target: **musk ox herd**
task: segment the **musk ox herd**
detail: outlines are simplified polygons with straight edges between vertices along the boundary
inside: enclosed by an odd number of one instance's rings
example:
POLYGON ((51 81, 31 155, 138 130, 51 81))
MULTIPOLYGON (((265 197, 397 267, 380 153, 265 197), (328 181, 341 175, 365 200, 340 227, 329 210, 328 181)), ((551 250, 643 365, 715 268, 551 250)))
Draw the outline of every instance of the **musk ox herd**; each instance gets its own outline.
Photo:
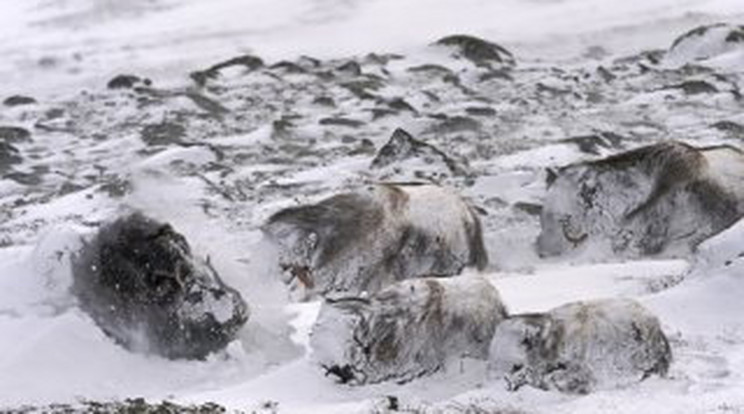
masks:
MULTIPOLYGON (((635 300, 617 299, 569 303, 543 313, 510 314, 498 291, 481 273, 489 264, 477 210, 452 189, 423 183, 380 183, 272 213, 261 228, 265 240, 276 252, 273 273, 265 276, 284 280, 288 296, 297 301, 320 300, 322 306, 310 336, 311 360, 327 377, 344 384, 360 385, 391 381, 402 383, 436 372, 464 358, 484 361, 490 373, 505 380, 507 387, 514 391, 525 385, 577 394, 666 374, 673 358, 659 320, 635 300)), ((597 253, 628 257, 645 255, 670 256, 688 253, 700 242, 730 226, 741 217, 744 206, 739 184, 743 159, 740 150, 729 147, 696 148, 680 142, 663 142, 598 160, 579 163, 549 171, 536 248, 541 257, 597 253)), ((86 241, 73 260, 74 291, 81 307, 110 338, 130 350, 154 353, 169 358, 202 359, 232 342, 249 317, 249 307, 238 291, 226 285, 210 262, 195 255, 185 238, 172 227, 136 212, 101 227, 95 236, 86 241)))

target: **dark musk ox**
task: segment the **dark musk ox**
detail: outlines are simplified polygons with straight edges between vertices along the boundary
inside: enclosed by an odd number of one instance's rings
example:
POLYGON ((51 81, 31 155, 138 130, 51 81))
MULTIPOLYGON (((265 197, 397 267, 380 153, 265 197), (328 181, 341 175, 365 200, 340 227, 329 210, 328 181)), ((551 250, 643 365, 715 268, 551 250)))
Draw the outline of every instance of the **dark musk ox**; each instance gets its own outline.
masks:
POLYGON ((212 352, 223 349, 235 336, 248 319, 249 309, 239 293, 225 284, 209 263, 194 257, 186 239, 169 225, 149 218, 139 213, 134 213, 103 226, 92 240, 86 242, 77 256, 73 258, 73 290, 81 307, 105 333, 127 349, 157 354, 170 358, 202 359, 212 352))
POLYGON ((647 146, 595 161, 576 163, 549 173, 547 191, 541 217, 541 231, 537 243, 538 252, 543 256, 559 255, 574 251, 595 256, 610 256, 633 257, 664 254, 671 256, 688 254, 703 240, 725 229, 740 218, 743 210, 741 181, 744 176, 744 156, 738 148, 722 146, 697 148, 684 143, 671 141, 647 146))
POLYGON ((358 296, 327 299, 313 328, 310 341, 314 361, 331 377, 340 382, 353 385, 370 384, 389 380, 401 383, 435 372, 446 367, 450 361, 465 357, 486 360, 496 325, 506 317, 506 310, 495 287, 479 276, 468 275, 451 278, 423 278, 401 281, 378 292, 370 297, 358 296))
POLYGON ((478 217, 472 208, 450 189, 428 184, 379 184, 369 186, 357 192, 338 194, 314 204, 284 209, 271 216, 263 228, 266 238, 278 249, 278 261, 293 288, 304 288, 304 296, 334 292, 354 294, 377 291, 386 286, 400 280, 424 276, 446 277, 459 274, 466 267, 485 268, 488 262, 478 217))
POLYGON ((635 301, 627 299, 609 299, 595 301, 570 303, 543 313, 517 315, 511 316, 498 325, 490 351, 490 366, 494 372, 504 375, 510 390, 515 390, 526 384, 542 389, 555 389, 563 392, 584 394, 596 389, 622 385, 640 381, 654 374, 665 376, 672 359, 670 346, 657 318, 635 301))

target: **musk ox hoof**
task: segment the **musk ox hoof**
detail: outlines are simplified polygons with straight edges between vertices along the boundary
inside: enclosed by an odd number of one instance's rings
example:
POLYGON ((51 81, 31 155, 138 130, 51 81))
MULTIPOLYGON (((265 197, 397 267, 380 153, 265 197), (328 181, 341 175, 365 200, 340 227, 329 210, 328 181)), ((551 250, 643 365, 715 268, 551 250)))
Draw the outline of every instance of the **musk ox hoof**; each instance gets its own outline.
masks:
POLYGON ((689 254, 700 242, 732 225, 744 214, 744 192, 739 184, 744 176, 744 154, 736 148, 725 146, 698 148, 679 142, 663 142, 595 161, 573 164, 556 171, 549 171, 547 192, 541 215, 541 232, 536 243, 540 256, 553 256, 573 252, 602 257, 610 256, 633 257, 648 255, 676 256, 689 254))
POLYGON ((304 290, 306 296, 339 292, 356 295, 366 292, 373 293, 397 281, 430 275, 439 277, 459 274, 467 265, 482 269, 489 263, 484 247, 480 224, 476 213, 453 191, 439 186, 423 184, 383 184, 371 186, 360 192, 339 194, 314 204, 284 209, 271 216, 263 229, 266 239, 277 249, 279 265, 292 289, 304 290))
POLYGON ((491 339, 498 323, 506 317, 506 311, 497 291, 488 281, 476 276, 463 276, 448 279, 426 278, 403 281, 390 286, 371 297, 349 297, 325 300, 311 335, 312 356, 327 374, 340 382, 356 385, 376 383, 391 380, 401 383, 432 373, 444 367, 451 360, 463 357, 487 359, 491 339))
POLYGON ((565 304, 546 313, 517 315, 508 318, 497 327, 490 351, 490 370, 505 376, 509 390, 515 390, 524 385, 529 385, 542 389, 555 389, 563 392, 584 394, 598 388, 605 388, 640 381, 653 374, 666 375, 672 359, 670 347, 657 319, 635 301, 624 299, 615 299, 565 304))
POLYGON ((73 260, 73 289, 83 310, 88 313, 104 332, 126 348, 135 351, 151 352, 169 358, 202 359, 212 352, 222 349, 235 338, 237 332, 247 320, 249 315, 248 307, 238 292, 224 284, 210 265, 194 257, 185 238, 168 225, 135 213, 102 227, 92 240, 85 243, 81 251, 73 260))

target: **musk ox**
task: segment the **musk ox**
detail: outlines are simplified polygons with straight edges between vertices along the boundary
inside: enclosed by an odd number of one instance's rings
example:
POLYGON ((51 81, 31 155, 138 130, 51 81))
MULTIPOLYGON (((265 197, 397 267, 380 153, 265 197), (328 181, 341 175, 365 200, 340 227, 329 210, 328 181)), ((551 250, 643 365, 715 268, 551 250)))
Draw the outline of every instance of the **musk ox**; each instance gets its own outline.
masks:
POLYGON ((300 288, 307 297, 317 294, 325 295, 331 292, 345 292, 352 295, 364 292, 374 292, 397 281, 424 276, 444 277, 458 274, 469 265, 482 270, 488 263, 479 220, 473 209, 451 190, 433 184, 374 184, 359 192, 338 194, 314 204, 284 209, 272 215, 262 229, 268 240, 277 247, 279 263, 293 289, 300 288))
POLYGON ((468 275, 451 278, 421 278, 402 281, 386 288, 370 297, 353 296, 326 300, 312 331, 310 341, 314 360, 330 375, 340 382, 356 385, 374 383, 391 380, 401 383, 441 370, 449 361, 463 357, 486 359, 493 334, 498 323, 506 317, 506 310, 495 287, 481 277, 468 275))
POLYGON ((657 318, 635 301, 626 299, 612 299, 565 304, 546 313, 527 314, 511 316, 497 327, 490 351, 490 367, 494 372, 505 375, 509 389, 515 390, 524 385, 529 385, 542 389, 554 389, 569 393, 587 393, 597 388, 609 387, 642 380, 653 374, 665 375, 672 360, 670 347, 657 318))
POLYGON ((249 310, 239 293, 225 284, 210 264, 194 257, 185 238, 169 225, 149 218, 139 213, 134 213, 103 226, 92 240, 85 242, 80 252, 73 259, 73 289, 81 307, 105 333, 127 349, 154 353, 170 358, 202 359, 210 353, 221 349, 234 339, 238 330, 248 320, 249 310))
POLYGON ((633 150, 600 160, 573 164, 549 174, 547 192, 541 216, 541 232, 537 241, 538 252, 544 257, 564 254, 572 251, 601 256, 615 256, 632 257, 663 254, 670 256, 687 254, 705 239, 725 229, 741 217, 743 208, 741 180, 744 176, 744 157, 741 150, 728 146, 698 148, 679 142, 664 142, 633 150))

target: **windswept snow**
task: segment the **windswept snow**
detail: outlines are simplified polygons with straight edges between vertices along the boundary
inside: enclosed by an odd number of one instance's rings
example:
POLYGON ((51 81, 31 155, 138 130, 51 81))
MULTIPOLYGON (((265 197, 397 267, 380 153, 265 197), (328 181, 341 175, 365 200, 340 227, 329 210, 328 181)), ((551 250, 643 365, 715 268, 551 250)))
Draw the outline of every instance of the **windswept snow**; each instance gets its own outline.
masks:
POLYGON ((657 0, 616 2, 589 0, 293 0, 209 1, 165 0, 0 0, 0 99, 19 93, 37 98, 38 104, 0 107, 0 124, 27 128, 31 134, 0 148, 0 409, 84 400, 118 400, 134 397, 190 403, 216 402, 236 411, 292 413, 387 413, 393 396, 401 409, 434 413, 465 412, 470 405, 497 412, 594 413, 735 413, 744 411, 743 222, 702 244, 690 257, 594 263, 578 259, 539 259, 534 248, 548 167, 560 167, 671 138, 696 145, 728 144, 740 147, 744 134, 741 89, 744 85, 744 61, 739 49, 721 49, 711 58, 696 59, 696 44, 682 56, 662 58, 677 37, 700 25, 721 22, 743 24, 744 4, 741 0, 657 0), (261 242, 260 224, 280 208, 305 204, 382 179, 405 180, 434 177, 459 191, 480 210, 491 265, 487 274, 510 312, 542 312, 572 301, 620 297, 636 299, 657 316, 672 345, 673 360, 668 377, 578 397, 526 388, 508 393, 503 378, 490 376, 483 361, 464 360, 448 369, 403 385, 388 383, 353 388, 333 383, 310 359, 309 337, 320 303, 288 304, 286 287, 271 276, 272 254, 261 242), (251 307, 252 318, 226 350, 201 361, 175 361, 126 351, 101 332, 70 295, 69 257, 80 247, 80 235, 92 234, 102 223, 137 209, 183 232, 196 256, 208 258, 228 284, 239 290, 251 307), (516 68, 505 72, 478 67, 430 43, 457 32, 481 36, 505 47, 516 56, 516 68), (398 127, 468 167, 455 173, 419 158, 373 170, 370 162, 398 127), (235 68, 199 89, 188 74, 247 52, 262 57, 266 66, 252 71, 235 68), (127 72, 152 79, 152 85, 136 90, 106 90, 108 80, 127 72))

